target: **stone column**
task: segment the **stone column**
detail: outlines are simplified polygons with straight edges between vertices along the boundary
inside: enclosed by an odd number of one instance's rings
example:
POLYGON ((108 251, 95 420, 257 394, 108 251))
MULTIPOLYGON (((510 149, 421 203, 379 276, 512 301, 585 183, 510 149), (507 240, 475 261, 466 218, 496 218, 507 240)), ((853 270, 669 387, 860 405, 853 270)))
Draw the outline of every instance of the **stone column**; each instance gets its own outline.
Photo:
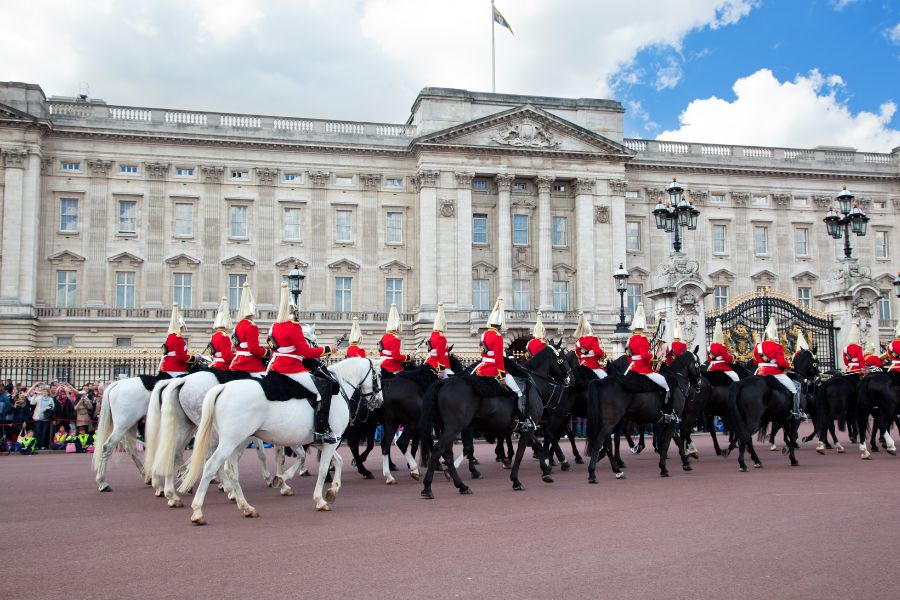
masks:
MULTIPOLYGON (((327 256, 327 249, 333 241, 334 237, 333 231, 321 231, 320 238, 324 243, 310 244, 309 251, 310 261, 305 288, 310 290, 309 303, 309 310, 331 310, 333 307, 329 300, 327 291, 332 289, 327 280, 329 275, 326 264, 327 256)), ((313 188, 310 201, 310 211, 311 223, 325 229, 326 224, 330 222, 327 218, 327 194, 326 187, 330 179, 331 172, 319 171, 310 171, 308 175, 313 188)))
POLYGON ((496 243, 498 251, 498 264, 499 294, 508 306, 512 306, 512 235, 511 212, 511 186, 514 176, 509 174, 498 174, 495 179, 498 187, 498 203, 497 207, 498 223, 498 234, 496 243))
POLYGON ((539 311, 553 311, 552 287, 553 283, 552 238, 552 223, 550 190, 555 177, 542 175, 537 178, 538 196, 538 230, 539 234, 538 243, 539 311))
POLYGON ((145 216, 147 227, 147 260, 145 261, 140 284, 144 290, 144 306, 148 308, 163 308, 171 302, 171 297, 167 294, 171 289, 171 282, 165 280, 165 273, 163 266, 165 243, 165 188, 170 165, 166 163, 144 163, 145 171, 149 179, 147 210, 145 216))
POLYGON ((469 312, 472 308, 472 185, 474 174, 470 173, 456 173, 457 186, 457 203, 456 207, 457 229, 456 261, 457 267, 456 279, 457 283, 456 289, 457 293, 456 298, 457 310, 469 312))
POLYGON ((222 210, 222 183, 224 167, 218 166, 201 166, 200 170, 203 176, 203 193, 198 210, 198 217, 201 223, 199 240, 201 247, 201 259, 202 263, 200 267, 202 303, 204 308, 215 308, 221 296, 227 296, 227 278, 222 279, 220 262, 223 258, 221 254, 222 242, 227 233, 220 215, 222 210))
POLYGON ((434 312, 437 308, 437 191, 436 187, 440 176, 440 172, 423 170, 416 174, 414 181, 419 193, 419 204, 418 208, 419 224, 419 255, 418 259, 419 281, 419 312, 434 312))
POLYGON ((8 149, 1 152, 4 165, 3 221, 2 254, 0 265, 0 303, 16 305, 20 304, 19 287, 20 275, 23 270, 22 257, 22 248, 25 223, 23 213, 24 207, 25 169, 29 157, 24 149, 8 149))
POLYGON ((19 275, 19 303, 23 306, 31 308, 35 305, 39 252, 39 214, 41 194, 41 170, 40 155, 36 153, 29 153, 25 159, 22 186, 22 228, 20 252, 18 259, 21 264, 19 275))
POLYGON ((89 189, 85 204, 84 211, 89 220, 85 225, 89 226, 91 234, 86 246, 87 250, 87 260, 84 267, 83 296, 86 307, 103 307, 105 303, 107 287, 106 277, 107 273, 107 252, 109 200, 108 182, 112 161, 99 159, 88 159, 87 164, 91 178, 89 189))
POLYGON ((280 297, 280 278, 274 266, 276 259, 273 251, 276 244, 282 237, 276 226, 280 222, 280 215, 276 214, 274 187, 278 177, 278 169, 270 168, 255 168, 258 185, 258 204, 255 229, 259 238, 253 241, 251 247, 256 254, 253 258, 259 267, 256 271, 256 299, 259 304, 271 305, 277 309, 278 302, 280 297))
POLYGON ((577 306, 588 312, 592 309, 596 302, 595 287, 595 276, 594 272, 595 258, 594 228, 595 224, 594 203, 594 189, 595 179, 576 179, 575 217, 576 221, 576 242, 577 246, 575 255, 577 274, 577 306))
POLYGON ((362 252, 359 258, 361 263, 360 276, 361 289, 366 292, 356 296, 360 299, 359 310, 367 312, 376 312, 386 308, 381 305, 385 298, 376 292, 379 288, 378 276, 381 272, 378 268, 377 260, 378 256, 378 236, 376 231, 372 230, 374 224, 379 223, 378 206, 378 189, 381 183, 382 175, 377 173, 359 173, 359 181, 363 187, 363 191, 359 207, 360 221, 364 226, 361 238, 361 246, 362 252))

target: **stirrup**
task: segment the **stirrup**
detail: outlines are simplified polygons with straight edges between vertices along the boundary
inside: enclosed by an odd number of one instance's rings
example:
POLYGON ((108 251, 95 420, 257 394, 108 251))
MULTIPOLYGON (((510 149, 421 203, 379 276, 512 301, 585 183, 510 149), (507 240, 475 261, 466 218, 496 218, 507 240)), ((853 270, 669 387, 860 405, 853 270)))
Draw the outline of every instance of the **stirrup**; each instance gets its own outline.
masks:
POLYGON ((676 424, 680 423, 680 419, 674 412, 668 413, 663 412, 661 418, 659 422, 668 424, 669 423, 676 424))
POLYGON ((521 432, 530 431, 535 431, 537 427, 533 420, 529 417, 524 419, 516 419, 514 430, 521 432))
POLYGON ((330 430, 326 430, 326 432, 314 432, 314 443, 318 443, 333 444, 338 443, 340 438, 334 435, 330 430))
POLYGON ((805 412, 801 411, 792 411, 791 416, 795 419, 799 421, 804 422, 808 420, 808 416, 805 412))

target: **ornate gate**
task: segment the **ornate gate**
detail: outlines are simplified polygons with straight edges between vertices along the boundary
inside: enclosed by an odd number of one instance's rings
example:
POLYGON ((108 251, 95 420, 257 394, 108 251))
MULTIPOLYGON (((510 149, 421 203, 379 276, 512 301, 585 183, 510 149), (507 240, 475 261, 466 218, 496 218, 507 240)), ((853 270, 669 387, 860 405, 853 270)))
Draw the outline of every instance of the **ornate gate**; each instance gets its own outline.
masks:
POLYGON ((779 291, 766 288, 742 295, 724 307, 707 311, 705 324, 708 341, 712 339, 716 318, 721 319, 727 345, 738 361, 752 360, 754 341, 757 336, 762 336, 770 316, 775 315, 782 343, 786 347, 788 357, 793 354, 799 330, 803 331, 810 345, 816 351, 820 369, 824 371, 837 367, 834 318, 829 314, 806 308, 796 298, 779 291))

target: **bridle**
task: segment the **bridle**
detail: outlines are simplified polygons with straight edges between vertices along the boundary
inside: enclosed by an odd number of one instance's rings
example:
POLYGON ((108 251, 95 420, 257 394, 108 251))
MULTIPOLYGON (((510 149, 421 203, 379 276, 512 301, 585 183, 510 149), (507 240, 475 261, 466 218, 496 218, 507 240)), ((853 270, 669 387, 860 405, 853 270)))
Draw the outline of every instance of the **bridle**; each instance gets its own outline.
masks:
POLYGON ((541 379, 550 389, 550 394, 543 406, 543 410, 554 410, 558 407, 566 389, 571 386, 572 377, 571 368, 561 357, 559 350, 550 343, 546 347, 551 349, 554 353, 557 366, 561 366, 566 374, 562 384, 557 383, 554 378, 548 375, 545 376, 525 367, 519 367, 528 374, 528 380, 533 386, 538 387, 538 385, 534 378, 541 379))
POLYGON ((381 404, 378 398, 382 391, 381 378, 371 359, 366 358, 368 365, 368 369, 365 375, 353 389, 349 396, 343 386, 339 385, 340 393, 349 406, 354 406, 351 400, 359 391, 359 402, 355 403, 355 408, 350 421, 352 423, 360 422, 365 423, 372 414, 381 404), (371 375, 373 389, 369 392, 362 392, 362 386, 371 375), (359 419, 363 404, 367 409, 365 418, 359 419))

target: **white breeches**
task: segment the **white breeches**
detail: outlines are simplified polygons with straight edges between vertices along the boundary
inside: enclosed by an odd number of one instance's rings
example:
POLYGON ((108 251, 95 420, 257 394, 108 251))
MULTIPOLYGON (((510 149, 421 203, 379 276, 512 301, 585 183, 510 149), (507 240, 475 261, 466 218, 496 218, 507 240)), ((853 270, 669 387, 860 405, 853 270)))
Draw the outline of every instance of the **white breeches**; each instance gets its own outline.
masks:
POLYGON ((308 372, 299 372, 301 373, 285 374, 288 377, 299 383, 308 390, 316 394, 317 399, 321 399, 312 377, 312 375, 308 372))
POLYGON ((645 375, 652 380, 658 385, 663 388, 667 391, 669 391, 669 387, 664 377, 659 373, 650 373, 645 375))
POLYGON ((508 388, 520 396, 522 395, 521 389, 519 387, 513 376, 507 373, 505 376, 505 382, 508 388))
POLYGON ((603 369, 592 369, 593 371, 599 379, 603 379, 607 377, 608 376, 607 372, 603 369))
POLYGON ((726 374, 729 378, 736 382, 739 381, 739 377, 737 373, 733 371, 729 370, 725 370, 727 371, 720 371, 726 374))
POLYGON ((456 374, 450 369, 444 369, 441 373, 440 379, 445 379, 450 376, 456 374))
POLYGON ((780 383, 793 393, 796 393, 797 389, 795 382, 787 375, 782 373, 783 374, 779 374, 773 375, 780 383))

